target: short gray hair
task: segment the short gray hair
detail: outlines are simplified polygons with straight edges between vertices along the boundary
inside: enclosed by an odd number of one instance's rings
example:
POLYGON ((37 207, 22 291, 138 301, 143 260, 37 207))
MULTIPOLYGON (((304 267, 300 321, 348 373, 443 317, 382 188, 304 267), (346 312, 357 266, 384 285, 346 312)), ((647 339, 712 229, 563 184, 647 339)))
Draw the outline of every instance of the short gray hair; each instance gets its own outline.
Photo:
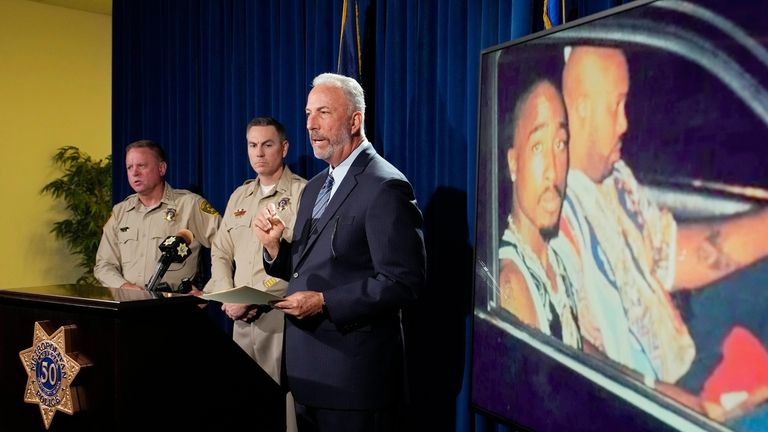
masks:
POLYGON ((324 85, 340 88, 344 93, 350 105, 351 109, 350 114, 357 111, 362 112, 364 120, 366 107, 363 88, 355 79, 342 75, 331 73, 324 73, 315 77, 312 83, 313 87, 324 85))

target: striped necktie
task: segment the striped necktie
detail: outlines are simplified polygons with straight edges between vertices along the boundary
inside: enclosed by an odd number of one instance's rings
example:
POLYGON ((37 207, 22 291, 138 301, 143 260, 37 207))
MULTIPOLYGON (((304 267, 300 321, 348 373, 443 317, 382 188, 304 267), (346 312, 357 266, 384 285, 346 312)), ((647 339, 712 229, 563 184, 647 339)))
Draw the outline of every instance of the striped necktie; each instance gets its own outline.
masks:
POLYGON ((329 174, 326 179, 318 195, 313 209, 312 215, 313 225, 321 217, 329 202, 331 196, 331 192, 334 182, 333 176, 329 174))

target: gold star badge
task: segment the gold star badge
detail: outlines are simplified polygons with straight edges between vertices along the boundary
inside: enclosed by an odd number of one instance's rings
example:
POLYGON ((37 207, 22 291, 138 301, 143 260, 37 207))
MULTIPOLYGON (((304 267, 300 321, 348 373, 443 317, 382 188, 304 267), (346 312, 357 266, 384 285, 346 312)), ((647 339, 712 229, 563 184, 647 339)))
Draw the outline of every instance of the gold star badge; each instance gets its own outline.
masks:
POLYGON ((57 410, 71 415, 78 410, 77 398, 73 399, 70 386, 81 367, 87 365, 85 361, 81 364, 68 355, 67 349, 71 335, 76 329, 75 325, 63 326, 51 334, 44 327, 50 327, 49 321, 35 322, 32 347, 19 353, 23 366, 28 375, 28 379, 24 396, 24 401, 28 403, 34 403, 39 405, 45 428, 49 429, 53 417, 57 410))
POLYGON ((189 249, 185 243, 180 243, 178 247, 177 248, 177 252, 179 257, 185 257, 188 253, 189 249))

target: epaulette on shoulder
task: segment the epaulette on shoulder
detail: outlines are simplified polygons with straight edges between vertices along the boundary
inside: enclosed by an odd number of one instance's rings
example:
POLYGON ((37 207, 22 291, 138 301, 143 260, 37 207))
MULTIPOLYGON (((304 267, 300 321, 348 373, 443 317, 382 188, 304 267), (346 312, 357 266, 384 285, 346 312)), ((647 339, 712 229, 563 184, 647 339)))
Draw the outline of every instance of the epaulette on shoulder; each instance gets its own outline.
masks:
POLYGON ((243 184, 243 186, 247 185, 251 183, 255 182, 255 179, 250 179, 246 180, 243 184))
POLYGON ((122 200, 119 204, 125 203, 131 200, 132 199, 134 199, 139 195, 136 193, 129 195, 122 200))

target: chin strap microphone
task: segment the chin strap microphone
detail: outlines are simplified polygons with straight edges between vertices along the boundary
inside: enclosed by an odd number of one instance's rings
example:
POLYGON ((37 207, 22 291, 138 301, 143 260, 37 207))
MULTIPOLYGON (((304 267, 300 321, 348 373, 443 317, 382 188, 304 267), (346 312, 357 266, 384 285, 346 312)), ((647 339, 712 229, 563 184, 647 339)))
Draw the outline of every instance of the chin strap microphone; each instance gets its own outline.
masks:
POLYGON ((146 290, 152 292, 156 291, 157 285, 164 275, 172 263, 183 263, 191 253, 190 245, 194 238, 192 232, 186 229, 182 229, 175 235, 167 237, 159 246, 162 254, 158 261, 156 269, 146 286, 146 290))

